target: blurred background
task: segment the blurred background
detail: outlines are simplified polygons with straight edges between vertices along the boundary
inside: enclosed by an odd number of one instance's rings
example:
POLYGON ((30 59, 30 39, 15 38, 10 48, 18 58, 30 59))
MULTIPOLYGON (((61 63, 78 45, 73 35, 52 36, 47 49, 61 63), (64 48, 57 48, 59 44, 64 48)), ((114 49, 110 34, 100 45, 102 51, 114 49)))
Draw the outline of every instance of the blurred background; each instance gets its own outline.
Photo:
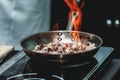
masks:
MULTIPOLYGON (((108 46, 113 47, 115 48, 114 55, 115 53, 114 57, 119 58, 120 58, 120 37, 119 39, 120 31, 120 13, 119 9, 120 5, 119 4, 119 0, 84 0, 85 3, 83 9, 82 8, 83 18, 82 22, 81 31, 83 31, 93 33, 98 35, 102 37, 103 41, 103 46, 108 46)), ((52 0, 52 6, 51 10, 52 8, 51 15, 51 30, 52 30, 54 25, 57 23, 59 24, 59 29, 61 30, 65 30, 67 25, 68 20, 68 16, 69 8, 64 1, 65 0, 52 0)), ((78 5, 80 5, 83 0, 76 0, 78 1, 78 5)))

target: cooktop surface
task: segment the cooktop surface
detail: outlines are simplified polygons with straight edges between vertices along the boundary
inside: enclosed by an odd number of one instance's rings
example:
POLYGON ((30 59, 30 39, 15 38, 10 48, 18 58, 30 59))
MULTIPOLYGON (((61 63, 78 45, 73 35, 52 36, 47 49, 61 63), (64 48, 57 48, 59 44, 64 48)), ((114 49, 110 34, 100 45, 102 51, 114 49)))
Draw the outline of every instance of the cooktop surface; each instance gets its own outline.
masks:
POLYGON ((115 48, 109 47, 100 47, 100 49, 98 51, 94 56, 91 61, 87 61, 83 63, 79 63, 70 65, 65 65, 58 69, 57 68, 51 69, 50 66, 46 65, 42 66, 44 65, 37 65, 31 61, 29 57, 22 51, 17 52, 16 54, 9 59, 3 63, 1 64, 0 69, 0 75, 4 76, 8 79, 6 80, 24 80, 22 79, 29 80, 85 80, 94 79, 97 74, 111 61, 111 56, 114 49, 115 48))

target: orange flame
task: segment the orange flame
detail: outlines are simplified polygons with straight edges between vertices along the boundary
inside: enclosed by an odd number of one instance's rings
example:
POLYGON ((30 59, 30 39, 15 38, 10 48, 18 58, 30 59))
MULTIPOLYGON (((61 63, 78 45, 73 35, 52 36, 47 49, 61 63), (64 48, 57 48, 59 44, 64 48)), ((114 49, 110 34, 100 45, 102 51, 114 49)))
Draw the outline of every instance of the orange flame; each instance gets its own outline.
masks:
POLYGON ((82 22, 82 11, 81 10, 84 4, 84 2, 81 2, 83 3, 79 6, 76 1, 77 0, 64 0, 65 2, 68 6, 70 8, 69 17, 68 21, 72 18, 70 17, 75 15, 74 12, 77 12, 78 14, 76 18, 72 24, 74 25, 74 29, 77 30, 79 30, 81 26, 82 22), (73 13, 73 14, 72 15, 72 13, 73 13))
MULTIPOLYGON (((83 3, 79 6, 76 1, 77 0, 64 0, 66 4, 67 4, 70 9, 68 20, 69 21, 71 21, 73 23, 69 23, 73 25, 72 28, 73 26, 75 31, 81 30, 80 29, 82 22, 82 11, 81 10, 84 5, 84 2, 81 2, 83 3), (76 16, 76 17, 75 18, 75 16, 76 16), (74 18, 74 19, 73 20, 73 18, 74 18), (72 18, 72 21, 71 20, 72 18)), ((74 39, 78 41, 80 41, 79 34, 75 33, 71 33, 74 39)), ((70 25, 70 26, 71 26, 72 25, 70 25)), ((68 27, 69 27, 69 26, 68 25, 68 27)), ((71 29, 71 28, 70 27, 70 29, 71 29)))
POLYGON ((59 24, 57 23, 53 26, 53 30, 59 30, 59 24))

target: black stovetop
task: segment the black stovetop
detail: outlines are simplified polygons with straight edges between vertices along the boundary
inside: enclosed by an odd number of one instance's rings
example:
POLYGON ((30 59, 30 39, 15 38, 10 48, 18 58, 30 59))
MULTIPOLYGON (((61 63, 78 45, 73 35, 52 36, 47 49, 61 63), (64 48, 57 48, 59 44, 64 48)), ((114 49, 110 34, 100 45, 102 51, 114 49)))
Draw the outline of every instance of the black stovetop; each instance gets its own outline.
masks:
MULTIPOLYGON (((115 48, 109 47, 100 47, 100 49, 98 51, 94 56, 93 60, 89 62, 90 61, 85 62, 85 63, 69 65, 65 66, 62 66, 62 68, 58 69, 57 68, 52 70, 51 68, 49 72, 49 66, 46 65, 46 69, 44 66, 40 66, 40 64, 38 69, 34 63, 34 67, 33 64, 30 60, 28 56, 27 57, 23 51, 18 52, 13 56, 2 64, 0 67, 0 75, 3 75, 9 78, 6 79, 10 80, 14 80, 12 79, 15 77, 19 77, 20 78, 22 75, 22 80, 24 75, 25 76, 24 78, 30 78, 34 77, 34 79, 32 79, 32 80, 36 79, 34 80, 40 80, 42 77, 42 80, 87 80, 91 79, 93 80, 102 69, 103 71, 103 69, 107 64, 108 63, 111 61, 111 55, 114 49, 115 48), (7 67, 4 66, 8 65, 7 66, 7 67), (38 77, 40 79, 37 79, 38 77), (35 78, 36 76, 37 78, 35 78), (18 76, 15 76, 16 75, 18 76)), ((13 79, 15 80, 19 80, 17 79, 13 79)))

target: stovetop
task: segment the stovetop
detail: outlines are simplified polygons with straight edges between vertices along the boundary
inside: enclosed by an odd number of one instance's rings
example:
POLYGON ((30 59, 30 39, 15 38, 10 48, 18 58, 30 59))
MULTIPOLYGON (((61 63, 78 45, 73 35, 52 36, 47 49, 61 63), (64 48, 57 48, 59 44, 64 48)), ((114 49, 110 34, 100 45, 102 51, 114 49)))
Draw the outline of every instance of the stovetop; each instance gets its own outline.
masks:
MULTIPOLYGON (((16 54, 9 59, 3 63, 2 64, 0 67, 0 75, 6 76, 8 80, 12 80, 14 79, 12 78, 19 77, 19 79, 20 80, 21 75, 22 77, 22 79, 21 80, 24 78, 30 78, 28 79, 32 78, 32 80, 87 80, 91 79, 93 80, 102 69, 103 71, 103 69, 111 60, 111 56, 114 49, 115 48, 109 47, 100 47, 100 48, 96 54, 95 54, 93 59, 90 63, 89 61, 81 64, 77 63, 79 64, 68 65, 66 66, 62 66, 62 69, 60 69, 60 72, 55 71, 58 69, 54 69, 52 71, 54 70, 54 72, 49 72, 46 67, 45 70, 43 70, 43 67, 45 66, 42 66, 42 69, 40 65, 39 68, 34 66, 30 66, 33 65, 28 56, 22 51, 17 52, 16 54), (40 70, 42 70, 42 72, 37 72, 38 68, 40 70), (23 77, 24 76, 26 77, 23 77)), ((17 78, 13 80, 17 80, 18 80, 17 78)), ((48 68, 49 70, 49 66, 47 66, 48 68)))

